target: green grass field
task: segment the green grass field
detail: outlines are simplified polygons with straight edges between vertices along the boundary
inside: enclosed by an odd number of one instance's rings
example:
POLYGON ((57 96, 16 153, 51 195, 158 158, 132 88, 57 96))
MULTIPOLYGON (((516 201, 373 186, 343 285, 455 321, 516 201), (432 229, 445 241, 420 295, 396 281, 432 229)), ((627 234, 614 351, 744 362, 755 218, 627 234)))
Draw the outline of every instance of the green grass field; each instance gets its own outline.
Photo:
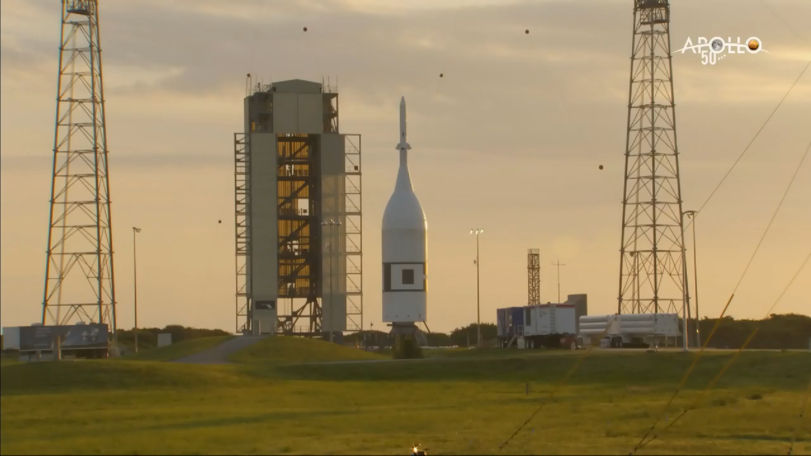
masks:
MULTIPOLYGON (((628 453, 656 419, 694 355, 676 352, 596 351, 587 356, 569 382, 556 390, 554 385, 585 352, 468 350, 430 351, 424 360, 397 360, 320 341, 278 337, 269 338, 232 356, 229 365, 192 365, 158 361, 183 356, 210 343, 190 341, 173 352, 141 353, 137 359, 97 360, 2 364, 0 453, 54 453, 290 453, 325 454, 342 453, 407 454, 412 443, 420 442, 433 454, 628 453), (540 410, 504 449, 498 447, 541 405, 540 410)), ((794 454, 811 453, 811 409, 800 417, 811 379, 811 352, 755 351, 744 353, 702 402, 640 452, 645 453, 786 454, 794 438, 794 454)), ((708 352, 667 415, 672 417, 694 401, 732 353, 708 352)))
POLYGON ((130 360, 155 361, 169 361, 181 358, 213 347, 229 339, 234 336, 214 336, 212 337, 204 337, 187 340, 176 343, 163 347, 143 350, 138 353, 132 353, 124 358, 130 360))

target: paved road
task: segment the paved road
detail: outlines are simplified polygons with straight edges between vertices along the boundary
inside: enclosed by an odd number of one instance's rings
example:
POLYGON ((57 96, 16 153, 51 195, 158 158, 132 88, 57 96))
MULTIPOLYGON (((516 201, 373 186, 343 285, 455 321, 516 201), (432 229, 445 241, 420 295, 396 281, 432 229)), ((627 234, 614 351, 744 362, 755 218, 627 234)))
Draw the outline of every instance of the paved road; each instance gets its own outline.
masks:
POLYGON ((229 363, 227 357, 232 354, 261 340, 268 336, 251 336, 241 335, 230 339, 210 349, 176 360, 174 362, 200 364, 225 364, 229 363))

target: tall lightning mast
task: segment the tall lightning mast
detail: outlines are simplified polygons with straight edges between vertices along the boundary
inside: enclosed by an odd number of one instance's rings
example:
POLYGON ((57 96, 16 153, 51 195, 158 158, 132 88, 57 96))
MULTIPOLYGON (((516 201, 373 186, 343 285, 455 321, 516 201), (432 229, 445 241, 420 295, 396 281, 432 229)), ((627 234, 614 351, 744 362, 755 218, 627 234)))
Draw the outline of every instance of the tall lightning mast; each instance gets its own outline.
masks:
POLYGON ((683 222, 673 89, 669 26, 669 0, 635 0, 626 143, 618 307, 618 313, 679 313, 687 299, 684 265, 683 222))
POLYGON ((53 156, 53 164, 48 241, 41 323, 62 325, 80 322, 108 324, 112 333, 116 329, 115 296, 106 132, 97 0, 62 0, 61 5, 61 30, 53 156))

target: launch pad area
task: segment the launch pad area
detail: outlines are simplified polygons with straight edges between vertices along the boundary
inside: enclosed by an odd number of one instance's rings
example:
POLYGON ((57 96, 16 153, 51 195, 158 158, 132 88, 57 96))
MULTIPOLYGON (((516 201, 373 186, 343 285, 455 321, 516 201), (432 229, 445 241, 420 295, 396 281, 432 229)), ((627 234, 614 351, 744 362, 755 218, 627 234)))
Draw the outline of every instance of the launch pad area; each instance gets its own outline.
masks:
MULTIPOLYGON (((56 448, 66 453, 208 453, 405 454, 418 442, 432 454, 493 453, 541 401, 547 401, 542 411, 508 444, 506 454, 571 453, 628 453, 661 407, 662 397, 673 389, 672 378, 683 372, 693 358, 677 351, 595 350, 566 384, 557 384, 584 351, 528 351, 488 349, 448 349, 427 351, 425 360, 399 360, 314 339, 281 336, 267 338, 231 356, 231 365, 200 365, 125 358, 105 361, 85 360, 57 363, 19 363, 2 359, 2 453, 46 453, 56 448), (89 419, 86 410, 103 411, 103 419, 89 419), (88 375, 105 387, 88 389, 88 375)), ((694 453, 712 446, 714 453, 783 453, 796 432, 795 452, 811 452, 811 431, 796 420, 811 371, 811 354, 806 351, 746 351, 696 410, 645 448, 651 452, 694 453)), ((676 405, 684 405, 701 396, 701 389, 735 353, 724 349, 706 353, 676 405)))

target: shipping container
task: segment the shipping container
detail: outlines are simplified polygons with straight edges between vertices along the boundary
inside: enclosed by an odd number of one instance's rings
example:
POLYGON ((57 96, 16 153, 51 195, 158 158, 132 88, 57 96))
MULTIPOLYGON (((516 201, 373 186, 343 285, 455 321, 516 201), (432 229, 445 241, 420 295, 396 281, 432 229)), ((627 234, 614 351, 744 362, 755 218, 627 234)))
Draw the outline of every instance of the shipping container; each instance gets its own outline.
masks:
POLYGON ((506 308, 497 309, 497 334, 499 338, 507 339, 511 339, 515 336, 519 336, 523 335, 524 329, 524 307, 510 307, 506 308))

